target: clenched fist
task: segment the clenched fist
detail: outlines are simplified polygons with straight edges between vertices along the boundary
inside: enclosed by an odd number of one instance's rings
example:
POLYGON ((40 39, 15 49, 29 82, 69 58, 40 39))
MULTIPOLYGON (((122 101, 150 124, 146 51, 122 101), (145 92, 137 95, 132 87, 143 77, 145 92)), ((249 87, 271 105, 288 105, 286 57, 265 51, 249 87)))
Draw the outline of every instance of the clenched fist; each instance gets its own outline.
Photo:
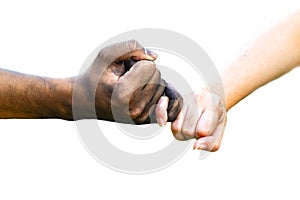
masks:
MULTIPOLYGON (((226 109, 224 101, 216 94, 206 89, 202 89, 199 93, 194 94, 192 93, 184 97, 184 101, 183 106, 176 119, 172 122, 171 127, 173 134, 176 139, 181 140, 196 139, 196 142, 194 144, 194 149, 204 150, 211 151, 216 151, 219 149, 226 124, 226 109)), ((159 102, 156 108, 156 113, 157 121, 161 121, 162 123, 166 123, 166 118, 167 108, 169 104, 169 100, 168 97, 162 97, 159 102)))
POLYGON ((77 80, 79 90, 74 92, 79 95, 74 95, 75 102, 78 102, 76 109, 80 111, 77 118, 91 118, 95 111, 98 119, 127 123, 143 124, 156 122, 154 114, 154 107, 162 96, 167 95, 172 102, 168 107, 169 119, 170 121, 175 119, 182 106, 182 98, 178 92, 172 88, 162 79, 159 71, 156 67, 154 62, 157 57, 153 52, 144 49, 138 42, 132 40, 105 47, 99 53, 90 67, 77 80))

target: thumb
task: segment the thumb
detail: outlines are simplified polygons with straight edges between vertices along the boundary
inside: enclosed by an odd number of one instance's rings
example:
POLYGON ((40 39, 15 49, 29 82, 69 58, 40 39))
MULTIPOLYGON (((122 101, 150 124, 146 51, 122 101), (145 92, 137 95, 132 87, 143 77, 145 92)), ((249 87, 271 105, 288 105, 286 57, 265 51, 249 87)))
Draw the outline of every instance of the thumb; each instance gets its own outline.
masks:
POLYGON ((160 99, 157 104, 155 108, 155 112, 156 120, 160 126, 162 126, 166 124, 168 119, 168 115, 167 111, 169 100, 170 99, 166 96, 161 96, 160 99))

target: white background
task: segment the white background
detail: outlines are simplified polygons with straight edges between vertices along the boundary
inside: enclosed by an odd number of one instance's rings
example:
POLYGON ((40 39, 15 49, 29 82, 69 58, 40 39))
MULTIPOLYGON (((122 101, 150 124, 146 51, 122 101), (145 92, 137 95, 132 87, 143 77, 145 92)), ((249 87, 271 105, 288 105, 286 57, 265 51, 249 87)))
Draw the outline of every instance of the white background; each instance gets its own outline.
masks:
MULTIPOLYGON (((0 120, 0 199, 183 199, 269 199, 273 198, 288 199, 299 199, 300 170, 299 157, 300 147, 299 106, 300 98, 298 94, 300 81, 300 70, 295 71, 260 89, 239 104, 228 113, 228 123, 221 149, 204 160, 198 160, 199 152, 189 150, 178 162, 164 170, 153 174, 135 176, 118 173, 103 166, 94 160, 86 151, 79 140, 74 123, 58 120, 0 120)), ((300 6, 299 1, 280 0, 276 1, 249 0, 245 1, 183 1, 179 3, 172 1, 53 1, 0 1, 0 67, 32 74, 56 77, 63 77, 76 75, 85 59, 97 46, 110 37, 125 31, 144 27, 165 28, 179 32, 193 39, 207 51, 219 69, 225 66, 245 44, 273 22, 290 11, 300 6)))

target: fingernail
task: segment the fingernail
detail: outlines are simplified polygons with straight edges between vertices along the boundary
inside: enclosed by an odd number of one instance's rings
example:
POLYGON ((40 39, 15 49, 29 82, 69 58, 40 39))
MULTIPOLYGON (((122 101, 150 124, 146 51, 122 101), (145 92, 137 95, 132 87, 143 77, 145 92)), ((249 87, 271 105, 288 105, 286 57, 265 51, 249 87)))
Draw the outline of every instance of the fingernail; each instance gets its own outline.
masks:
POLYGON ((202 143, 198 145, 197 145, 195 149, 200 150, 206 150, 207 149, 207 145, 202 143))
POLYGON ((149 55, 153 57, 157 57, 158 55, 152 51, 146 48, 144 48, 144 50, 145 54, 149 55))
POLYGON ((165 121, 161 118, 158 118, 157 121, 158 123, 161 127, 165 125, 164 122, 165 121))

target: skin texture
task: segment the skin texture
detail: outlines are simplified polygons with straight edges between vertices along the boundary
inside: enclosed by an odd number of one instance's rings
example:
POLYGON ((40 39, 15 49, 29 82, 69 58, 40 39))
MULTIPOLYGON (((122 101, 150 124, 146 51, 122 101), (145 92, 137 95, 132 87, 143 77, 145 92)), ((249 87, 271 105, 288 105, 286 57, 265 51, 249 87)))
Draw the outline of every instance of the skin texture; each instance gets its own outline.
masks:
POLYGON ((262 34, 240 53, 236 60, 231 63, 222 73, 223 84, 226 92, 226 108, 228 110, 244 98, 260 87, 274 80, 287 73, 296 67, 300 65, 300 9, 294 13, 282 19, 282 20, 275 24, 262 34))
MULTIPOLYGON (((184 96, 183 107, 179 114, 175 120, 171 125, 171 129, 173 134, 176 139, 181 140, 186 140, 195 138, 194 149, 199 149, 211 151, 216 151, 219 149, 221 142, 226 122, 226 110, 224 100, 222 99, 216 94, 206 89, 202 89, 201 91, 195 94, 193 93, 184 96)), ((166 108, 168 104, 168 97, 162 97, 159 102, 156 110, 156 114, 157 118, 165 116, 167 111, 163 108, 166 108)))
MULTIPOLYGON (((226 123, 226 112, 244 98, 260 87, 274 80, 287 73, 296 67, 300 65, 300 9, 275 24, 248 45, 221 73, 225 94, 225 99, 221 99, 217 92, 202 90, 196 94, 191 94, 184 98, 184 105, 176 120, 172 124, 171 128, 176 139, 183 140, 196 138, 194 149, 213 151, 219 150, 226 123), (194 98, 197 100, 190 101, 194 98)), ((159 110, 157 107, 156 114, 157 118, 162 119, 166 123, 165 116, 166 108, 168 104, 167 98, 162 98, 159 102, 159 110)))
POLYGON ((182 97, 173 89, 168 89, 167 83, 162 79, 159 71, 156 67, 154 61, 157 57, 152 51, 147 51, 139 44, 135 41, 131 40, 106 47, 101 50, 89 68, 82 74, 76 77, 61 79, 56 79, 23 74, 6 70, 0 70, 0 118, 57 118, 71 120, 94 118, 125 123, 139 124, 155 122, 155 120, 151 120, 154 110, 155 105, 158 101, 160 97, 165 94, 175 101, 168 109, 170 119, 174 119, 177 115, 182 105, 182 97), (75 118, 73 114, 75 108, 77 112, 75 118), (115 110, 114 114, 112 111, 113 107, 115 110))
POLYGON ((70 98, 72 95, 72 89, 73 79, 52 79, 18 73, 6 70, 0 70, 0 94, 1 98, 0 103, 0 118, 60 118, 67 119, 72 115, 71 110, 72 99, 70 98))

